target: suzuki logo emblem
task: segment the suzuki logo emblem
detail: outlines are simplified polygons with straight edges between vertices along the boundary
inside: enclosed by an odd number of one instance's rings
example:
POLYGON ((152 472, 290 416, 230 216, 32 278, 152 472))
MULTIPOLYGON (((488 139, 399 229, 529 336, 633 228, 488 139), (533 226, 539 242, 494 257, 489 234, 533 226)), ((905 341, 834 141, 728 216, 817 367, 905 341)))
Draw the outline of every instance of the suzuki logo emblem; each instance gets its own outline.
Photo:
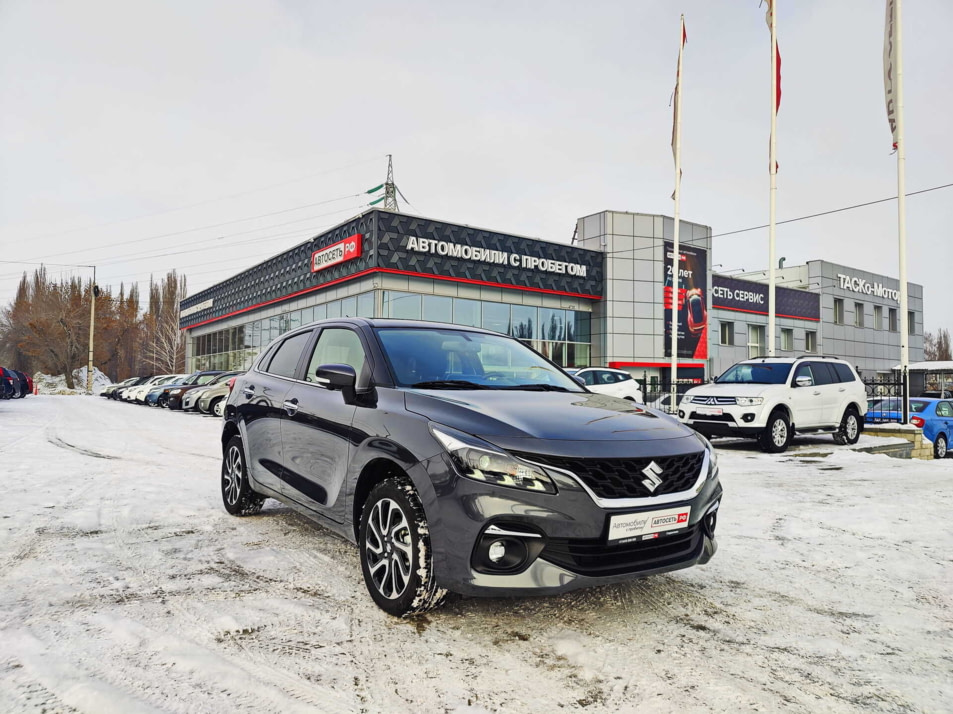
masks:
POLYGON ((642 472, 648 477, 641 482, 651 493, 662 483, 662 479, 660 477, 662 470, 660 466, 655 462, 653 460, 642 472))

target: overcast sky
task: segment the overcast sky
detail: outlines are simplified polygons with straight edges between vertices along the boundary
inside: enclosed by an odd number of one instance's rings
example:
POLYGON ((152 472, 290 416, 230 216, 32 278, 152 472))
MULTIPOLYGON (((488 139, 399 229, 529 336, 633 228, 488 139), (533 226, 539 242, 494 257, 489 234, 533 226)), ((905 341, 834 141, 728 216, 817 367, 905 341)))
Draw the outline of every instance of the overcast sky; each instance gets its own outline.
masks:
MULTIPOLYGON (((769 33, 758 0, 492 1, 327 2, 296 0, 197 0, 160 2, 0 0, 0 261, 46 261, 54 278, 92 271, 51 264, 97 264, 98 282, 114 288, 178 269, 194 293, 361 211, 371 197, 358 195, 385 180, 386 154, 394 154, 396 183, 412 203, 407 212, 568 244, 577 218, 606 209, 672 215, 671 96, 674 83, 680 13, 685 13, 688 37, 684 61, 682 218, 711 226, 716 235, 768 223, 769 33)), ((882 68, 884 5, 882 0, 777 0, 783 95, 778 127, 779 221, 897 195, 897 174, 884 107, 882 68)), ((907 191, 953 183, 953 79, 953 2, 918 0, 903 5, 907 191)), ((821 259, 899 277, 896 201, 778 227, 778 254, 790 265, 821 259)), ((925 329, 953 328, 946 285, 953 270, 953 187, 908 198, 908 278, 925 286, 925 329)), ((715 238, 713 261, 722 270, 767 268, 767 230, 715 238)), ((0 305, 10 302, 25 265, 0 263, 0 305)))

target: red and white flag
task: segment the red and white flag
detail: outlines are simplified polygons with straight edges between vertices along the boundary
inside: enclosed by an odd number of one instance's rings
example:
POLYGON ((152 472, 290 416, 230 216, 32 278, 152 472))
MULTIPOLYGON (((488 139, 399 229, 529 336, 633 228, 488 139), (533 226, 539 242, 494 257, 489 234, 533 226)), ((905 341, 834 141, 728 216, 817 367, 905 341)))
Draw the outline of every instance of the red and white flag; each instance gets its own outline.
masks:
POLYGON ((898 130, 896 98, 893 75, 896 19, 896 0, 886 0, 886 9, 885 32, 883 55, 885 98, 888 122, 892 133, 894 150, 898 149, 898 130))
MULTIPOLYGON (((677 149, 676 150, 678 126, 680 118, 680 108, 679 103, 683 50, 687 40, 687 35, 684 20, 682 16, 681 23, 681 40, 678 58, 675 89, 673 103, 673 124, 671 144, 674 158, 676 163, 677 181, 680 182, 682 173, 679 164, 679 159, 677 149)), ((675 195, 674 191, 671 197, 674 201, 675 195)))

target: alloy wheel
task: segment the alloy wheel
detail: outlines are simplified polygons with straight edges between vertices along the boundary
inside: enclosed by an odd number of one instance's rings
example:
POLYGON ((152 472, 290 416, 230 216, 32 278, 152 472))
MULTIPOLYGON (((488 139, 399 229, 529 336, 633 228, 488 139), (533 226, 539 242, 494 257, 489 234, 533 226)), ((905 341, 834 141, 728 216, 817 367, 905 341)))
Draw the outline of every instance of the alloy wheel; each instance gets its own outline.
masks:
POLYGON ((412 556, 412 539, 409 524, 403 511, 395 501, 385 498, 375 503, 370 514, 365 542, 367 563, 372 580, 379 593, 387 599, 396 599, 404 593, 411 578, 412 556))
POLYGON ((845 434, 849 443, 854 443, 858 436, 858 430, 859 428, 857 416, 853 413, 848 415, 845 426, 845 434))
POLYGON ((772 439, 775 446, 780 448, 786 444, 788 432, 787 425, 783 419, 777 418, 772 425, 772 439))
POLYGON ((226 457, 225 469, 223 474, 224 482, 224 494, 228 504, 234 506, 238 500, 241 487, 243 472, 242 458, 239 449, 234 445, 230 447, 226 457))

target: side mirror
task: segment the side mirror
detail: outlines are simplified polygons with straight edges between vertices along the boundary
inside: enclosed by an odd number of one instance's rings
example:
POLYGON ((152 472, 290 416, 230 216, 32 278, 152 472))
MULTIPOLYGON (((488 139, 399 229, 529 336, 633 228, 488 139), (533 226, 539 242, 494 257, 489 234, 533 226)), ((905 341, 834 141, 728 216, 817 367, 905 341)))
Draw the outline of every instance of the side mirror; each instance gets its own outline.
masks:
POLYGON ((811 377, 807 376, 798 376, 795 381, 797 387, 809 387, 813 386, 813 381, 811 377))
POLYGON ((355 399, 355 387, 357 376, 353 366, 342 364, 325 364, 318 367, 315 372, 317 383, 332 391, 342 391, 345 403, 352 404, 355 399))
POLYGON ((586 384, 584 378, 574 375, 571 377, 578 383, 583 386, 587 385, 586 384))

